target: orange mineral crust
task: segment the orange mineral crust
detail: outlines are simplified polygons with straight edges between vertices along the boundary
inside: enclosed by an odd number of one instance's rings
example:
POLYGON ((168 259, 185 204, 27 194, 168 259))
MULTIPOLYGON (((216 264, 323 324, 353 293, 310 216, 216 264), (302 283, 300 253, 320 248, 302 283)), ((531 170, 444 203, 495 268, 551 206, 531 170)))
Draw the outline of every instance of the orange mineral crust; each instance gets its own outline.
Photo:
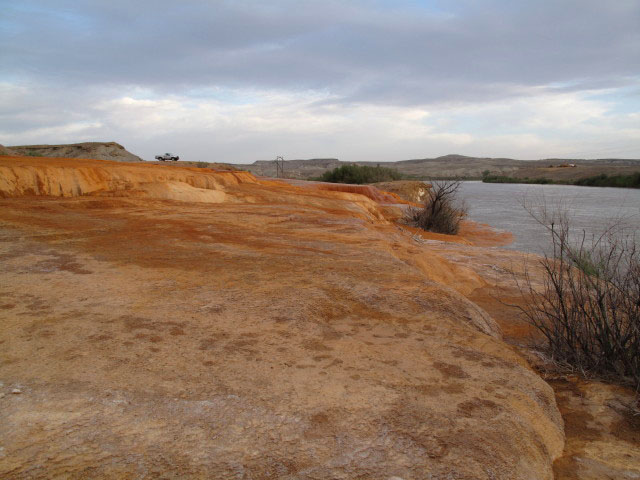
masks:
POLYGON ((495 270, 486 264, 505 265, 512 254, 473 245, 476 237, 490 244, 488 230, 471 225, 458 238, 424 236, 396 223, 404 201, 376 189, 304 187, 259 179, 246 172, 227 172, 167 165, 130 164, 93 160, 0 156, 0 392, 0 478, 39 478, 438 479, 553 479, 553 461, 564 453, 564 425, 552 389, 504 339, 500 325, 508 325, 506 313, 498 322, 473 300, 490 298, 495 270))

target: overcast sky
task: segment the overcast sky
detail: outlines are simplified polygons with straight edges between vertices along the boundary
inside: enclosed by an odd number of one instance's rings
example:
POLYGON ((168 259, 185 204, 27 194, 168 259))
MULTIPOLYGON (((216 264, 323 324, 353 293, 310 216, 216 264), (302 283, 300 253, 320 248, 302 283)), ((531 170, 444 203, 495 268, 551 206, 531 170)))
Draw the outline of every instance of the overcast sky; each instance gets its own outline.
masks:
POLYGON ((257 159, 335 157, 348 161, 388 161, 439 156, 450 153, 532 159, 551 157, 603 157, 640 158, 640 0, 491 0, 421 1, 417 0, 325 1, 71 0, 0 0, 0 144, 9 145, 115 140, 145 159, 169 150, 188 160, 246 163, 257 159))

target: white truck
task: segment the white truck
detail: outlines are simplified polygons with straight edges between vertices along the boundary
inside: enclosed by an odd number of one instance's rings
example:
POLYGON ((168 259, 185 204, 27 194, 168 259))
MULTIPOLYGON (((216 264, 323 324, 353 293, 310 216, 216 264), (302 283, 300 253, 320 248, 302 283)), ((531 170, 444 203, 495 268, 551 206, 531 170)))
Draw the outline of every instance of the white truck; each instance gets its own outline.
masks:
POLYGON ((166 154, 154 156, 156 157, 154 158, 160 161, 177 161, 179 160, 179 156, 171 154, 172 153, 164 153, 166 154))

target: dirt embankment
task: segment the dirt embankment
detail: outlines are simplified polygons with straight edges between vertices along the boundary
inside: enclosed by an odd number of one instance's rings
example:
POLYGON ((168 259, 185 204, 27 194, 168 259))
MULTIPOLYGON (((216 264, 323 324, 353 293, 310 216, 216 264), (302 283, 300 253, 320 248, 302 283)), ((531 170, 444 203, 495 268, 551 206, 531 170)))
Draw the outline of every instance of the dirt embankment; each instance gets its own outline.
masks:
POLYGON ((4 157, 0 163, 0 196, 9 197, 32 195, 75 197, 86 195, 123 196, 131 197, 140 196, 152 196, 158 198, 179 198, 181 193, 190 195, 186 200, 197 200, 197 193, 203 194, 202 201, 223 201, 224 185, 244 183, 257 183, 254 177, 246 172, 224 172, 208 173, 196 168, 165 168, 149 164, 122 165, 116 162, 98 162, 86 159, 70 159, 30 157, 4 157))
POLYGON ((9 147, 11 151, 19 155, 43 157, 74 158, 83 158, 90 159, 109 160, 123 162, 141 162, 143 159, 129 152, 121 145, 115 142, 86 142, 82 143, 54 145, 33 145, 13 146, 9 147))
MULTIPOLYGON (((218 172, 172 166, 0 157, 0 256, 3 262, 0 285, 0 439, 0 476, 11 478, 127 478, 364 478, 553 479, 553 462, 563 454, 564 426, 551 388, 503 338, 498 323, 478 306, 496 271, 487 265, 490 249, 449 244, 417 235, 392 223, 397 208, 356 192, 331 191, 260 180, 245 172, 218 172)), ((464 243, 473 243, 473 230, 464 243)))

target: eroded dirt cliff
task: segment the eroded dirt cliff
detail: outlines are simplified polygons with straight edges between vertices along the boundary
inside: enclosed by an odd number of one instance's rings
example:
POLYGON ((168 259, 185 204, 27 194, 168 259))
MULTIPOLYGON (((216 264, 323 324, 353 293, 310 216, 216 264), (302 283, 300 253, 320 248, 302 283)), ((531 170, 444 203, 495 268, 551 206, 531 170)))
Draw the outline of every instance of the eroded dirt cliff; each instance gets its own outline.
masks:
MULTIPOLYGON (((247 173, 82 160, 74 163, 51 159, 0 157, 0 256, 3 266, 0 285, 0 382, 0 476, 11 478, 259 478, 552 479, 554 460, 562 455, 564 444, 563 422, 552 389, 503 338, 499 324, 479 306, 495 270, 481 260, 466 263, 436 239, 395 225, 398 205, 384 204, 359 193, 321 190, 259 180, 247 173)), ((466 239, 456 239, 464 245, 474 242, 472 228, 466 239)))

